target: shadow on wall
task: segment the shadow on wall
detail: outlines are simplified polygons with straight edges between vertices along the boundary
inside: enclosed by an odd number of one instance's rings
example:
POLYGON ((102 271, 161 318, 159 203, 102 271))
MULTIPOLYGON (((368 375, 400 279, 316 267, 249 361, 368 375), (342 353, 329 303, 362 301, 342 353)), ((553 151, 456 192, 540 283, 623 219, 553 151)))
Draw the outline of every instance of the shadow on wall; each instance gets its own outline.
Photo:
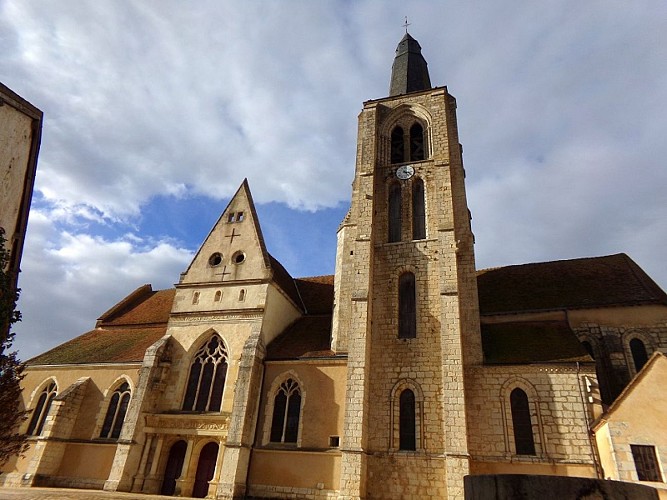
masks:
POLYGON ((503 500, 556 498, 560 500, 582 500, 586 499, 607 500, 623 499, 628 500, 659 500, 658 491, 650 486, 624 482, 574 477, 534 475, 480 475, 478 476, 464 476, 465 500, 503 500))

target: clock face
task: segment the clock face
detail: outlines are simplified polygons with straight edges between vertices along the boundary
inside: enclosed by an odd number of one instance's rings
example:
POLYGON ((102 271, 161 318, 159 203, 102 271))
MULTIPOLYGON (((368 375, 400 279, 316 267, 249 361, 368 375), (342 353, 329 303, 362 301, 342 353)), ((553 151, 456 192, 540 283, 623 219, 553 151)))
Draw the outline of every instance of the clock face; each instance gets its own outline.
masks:
POLYGON ((414 168, 410 165, 403 165, 396 170, 396 177, 402 180, 404 180, 408 179, 414 175, 414 168))

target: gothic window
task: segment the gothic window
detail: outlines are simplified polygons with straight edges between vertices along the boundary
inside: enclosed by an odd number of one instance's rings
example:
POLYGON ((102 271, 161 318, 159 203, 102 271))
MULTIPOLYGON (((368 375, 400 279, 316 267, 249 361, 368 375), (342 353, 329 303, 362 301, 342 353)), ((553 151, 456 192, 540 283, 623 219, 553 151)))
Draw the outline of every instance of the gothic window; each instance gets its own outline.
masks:
POLYGON ((400 126, 396 126, 392 131, 391 136, 391 164, 400 163, 404 161, 404 134, 403 130, 400 126))
POLYGON ((109 404, 100 435, 101 438, 109 438, 116 439, 119 437, 124 421, 131 395, 129 384, 125 382, 114 391, 109 404))
POLYGON ((26 434, 37 436, 41 435, 43 428, 53 400, 57 394, 57 386, 55 382, 50 382, 42 391, 37 402, 33 410, 32 417, 27 430, 26 434))
POLYGON ((270 441, 277 443, 297 443, 299 423, 301 408, 301 390, 297 382, 290 378, 281 384, 274 398, 274 404, 270 436, 270 441))
POLYGON ((639 338, 633 338, 629 343, 629 345, 633 360, 636 372, 639 372, 646 363, 648 361, 648 357, 645 345, 639 338))
POLYGON ((400 415, 399 418, 399 450, 416 450, 416 423, 415 396, 413 390, 406 389, 401 392, 399 400, 400 415))
POLYGON ((415 123, 410 129, 410 161, 420 161, 425 159, 424 148, 424 135, 422 126, 418 123, 415 123))
POLYGON ((220 411, 228 364, 227 360, 228 356, 223 341, 218 335, 214 334, 208 342, 197 352, 191 365, 183 407, 183 411, 220 411))
POLYGON ((397 242, 401 240, 402 210, 402 202, 401 185, 395 183, 390 186, 389 190, 388 209, 389 221, 388 242, 397 242))
POLYGON ((662 482, 660 470, 654 446, 642 445, 631 445, 631 449, 639 481, 645 481, 662 482))
POLYGON ((516 452, 519 455, 536 455, 531 419, 529 403, 527 395, 521 388, 515 388, 510 395, 510 402, 516 452))
POLYGON ((415 279, 414 273, 406 272, 401 275, 399 279, 399 305, 398 309, 399 321, 399 327, 398 338, 416 338, 416 302, 415 279))
POLYGON ((413 183, 413 194, 412 199, 413 219, 412 223, 413 237, 414 240, 422 239, 426 238, 425 217, 425 207, 424 184, 422 180, 418 178, 416 178, 413 183))

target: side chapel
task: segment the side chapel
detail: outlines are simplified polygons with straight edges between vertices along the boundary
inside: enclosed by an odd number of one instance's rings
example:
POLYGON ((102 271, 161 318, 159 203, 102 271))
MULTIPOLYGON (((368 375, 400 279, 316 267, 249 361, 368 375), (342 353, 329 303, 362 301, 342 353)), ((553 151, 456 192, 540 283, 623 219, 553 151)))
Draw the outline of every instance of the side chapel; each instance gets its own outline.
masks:
MULTIPOLYGON (((419 42, 406 33, 395 52, 389 96, 365 102, 358 121, 358 146, 350 209, 338 230, 335 276, 293 278, 266 248, 248 184, 244 181, 173 289, 158 290, 144 284, 99 317, 94 329, 31 360, 24 383, 24 405, 33 411, 24 429, 31 437, 29 453, 10 462, 0 476, 5 485, 78 487, 130 492, 227 499, 247 496, 293 498, 463 498, 463 476, 500 473, 622 478, 657 485, 666 479, 667 442, 650 442, 659 432, 641 434, 603 451, 594 433, 631 414, 611 405, 647 363, 663 371, 667 340, 667 295, 625 254, 476 270, 462 156, 456 121, 456 101, 446 87, 432 87, 419 42), (632 456, 636 448, 644 454, 639 462, 632 456)), ((655 371, 641 379, 653 380, 663 372, 655 371)))

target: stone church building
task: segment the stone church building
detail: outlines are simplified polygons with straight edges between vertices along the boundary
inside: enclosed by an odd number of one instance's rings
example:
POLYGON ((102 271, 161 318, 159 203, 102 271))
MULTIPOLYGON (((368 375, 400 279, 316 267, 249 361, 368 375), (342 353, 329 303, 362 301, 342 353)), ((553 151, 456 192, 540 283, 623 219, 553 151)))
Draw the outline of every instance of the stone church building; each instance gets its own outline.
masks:
MULTIPOLYGON (((667 350, 667 294, 626 254, 476 270, 455 101, 446 87, 432 87, 419 43, 407 33, 397 47, 388 97, 365 102, 359 116, 357 154, 350 209, 338 230, 335 275, 295 278, 268 252, 247 181, 243 182, 173 289, 155 290, 144 284, 99 317, 94 329, 29 361, 24 392, 25 406, 33 411, 24 429, 31 436, 28 454, 9 463, 0 478, 7 485, 46 485, 213 498, 267 497, 300 498, 463 498, 465 475, 522 474, 622 478, 659 486, 667 471, 667 442, 651 441, 665 431, 667 415, 650 421, 652 431, 604 448, 604 465, 595 429, 617 429, 623 419, 643 418, 620 407, 607 411, 632 380, 664 381, 664 354, 667 350), (649 375, 635 377, 645 367, 649 375)), ((652 404, 639 387, 623 400, 652 404)))

